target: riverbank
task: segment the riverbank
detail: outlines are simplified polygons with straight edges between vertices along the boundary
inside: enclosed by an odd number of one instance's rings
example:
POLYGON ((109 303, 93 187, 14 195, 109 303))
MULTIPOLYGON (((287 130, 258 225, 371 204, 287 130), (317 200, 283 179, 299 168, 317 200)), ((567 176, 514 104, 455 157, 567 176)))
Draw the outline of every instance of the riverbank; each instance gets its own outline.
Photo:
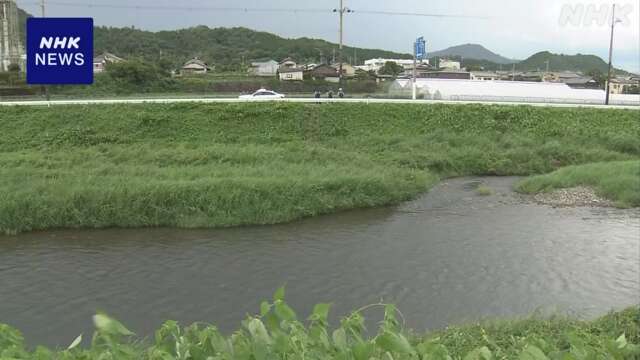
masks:
POLYGON ((426 358, 449 359, 572 359, 577 358, 636 359, 640 354, 640 309, 636 307, 613 313, 593 321, 580 321, 558 317, 548 319, 532 317, 524 320, 487 322, 450 328, 423 336, 412 333, 403 327, 404 315, 392 305, 379 304, 365 307, 344 318, 337 329, 330 327, 328 319, 331 304, 317 304, 306 322, 299 320, 295 312, 283 300, 284 291, 278 291, 271 302, 262 302, 260 315, 248 318, 232 336, 226 337, 214 326, 200 323, 189 327, 182 327, 174 321, 169 321, 156 331, 154 340, 140 340, 122 324, 104 314, 94 316, 96 331, 88 348, 81 347, 82 336, 71 342, 66 350, 52 350, 38 346, 35 351, 27 350, 24 339, 18 330, 0 324, 0 355, 4 358, 27 359, 98 359, 109 358, 122 359, 286 359, 290 358, 323 359, 411 359, 426 358), (376 336, 368 336, 364 326, 364 314, 377 310, 385 313, 376 336))
POLYGON ((413 198, 443 177, 470 175, 526 175, 546 173, 567 165, 639 159, 640 124, 635 111, 615 110, 464 105, 351 104, 199 104, 167 104, 64 106, 47 108, 29 107, 7 107, 0 110, 0 232, 11 233, 43 229, 165 226, 174 227, 221 227, 254 224, 272 224, 349 209, 395 204, 413 198))
POLYGON ((640 161, 625 161, 619 162, 598 163, 566 167, 545 175, 535 176, 524 180, 515 186, 518 191, 535 195, 535 200, 541 203, 557 206, 615 206, 624 208, 635 207, 640 207, 640 161))

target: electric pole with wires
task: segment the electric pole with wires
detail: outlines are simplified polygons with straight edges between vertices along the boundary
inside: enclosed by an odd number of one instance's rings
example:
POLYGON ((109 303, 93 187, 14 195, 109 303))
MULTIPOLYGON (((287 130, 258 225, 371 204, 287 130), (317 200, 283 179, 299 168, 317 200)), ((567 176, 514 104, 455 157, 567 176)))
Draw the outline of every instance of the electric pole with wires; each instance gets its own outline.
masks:
MULTIPOLYGON (((42 18, 46 17, 45 6, 45 0, 40 0, 40 4, 41 16, 42 18)), ((42 88, 42 92, 43 92, 46 99, 46 101, 49 101, 50 100, 50 96, 48 88, 46 85, 43 85, 42 88)))
POLYGON ((338 55, 339 69, 338 68, 339 74, 339 82, 342 87, 343 79, 343 45, 344 23, 344 14, 353 12, 354 11, 344 6, 344 0, 340 0, 339 6, 340 5, 339 9, 334 9, 333 12, 335 13, 339 13, 339 51, 338 55))
POLYGON ((605 87, 606 94, 605 95, 605 105, 609 105, 610 101, 610 87, 612 76, 612 61, 613 57, 614 35, 615 25, 618 23, 622 23, 622 20, 616 18, 615 15, 616 6, 617 5, 613 4, 612 9, 611 32, 609 48, 608 70, 606 86, 605 87))

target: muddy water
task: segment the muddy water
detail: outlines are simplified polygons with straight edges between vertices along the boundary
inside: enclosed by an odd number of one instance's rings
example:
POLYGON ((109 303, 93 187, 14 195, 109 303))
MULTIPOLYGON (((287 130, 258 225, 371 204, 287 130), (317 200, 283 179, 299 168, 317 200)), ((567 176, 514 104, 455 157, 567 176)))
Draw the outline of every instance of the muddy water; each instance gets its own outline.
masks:
POLYGON ((213 322, 226 331, 236 329, 247 313, 256 313, 261 299, 268 298, 275 289, 286 282, 288 301, 305 317, 316 302, 333 302, 336 315, 381 300, 398 304, 413 329, 424 330, 482 318, 524 315, 534 311, 557 312, 588 318, 640 302, 640 213, 636 210, 577 208, 558 209, 524 202, 511 192, 512 178, 449 180, 419 199, 395 208, 355 211, 282 225, 218 230, 173 230, 167 229, 83 231, 57 231, 0 238, 0 321, 22 329, 30 343, 67 346, 79 333, 91 334, 91 315, 101 309, 120 319, 140 335, 147 336, 167 318, 187 324, 197 321, 213 322), (483 198, 474 192, 479 181, 494 189, 495 195, 483 198))

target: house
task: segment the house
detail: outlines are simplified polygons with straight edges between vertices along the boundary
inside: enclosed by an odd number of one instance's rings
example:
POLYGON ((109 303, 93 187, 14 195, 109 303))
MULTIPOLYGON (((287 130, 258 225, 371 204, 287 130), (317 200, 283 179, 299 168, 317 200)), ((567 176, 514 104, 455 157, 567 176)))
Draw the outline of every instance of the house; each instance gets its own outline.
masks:
POLYGON ((333 79, 339 79, 338 72, 335 68, 329 65, 324 64, 322 65, 317 65, 314 69, 310 71, 310 76, 315 80, 322 80, 333 81, 333 79))
POLYGON ((573 79, 567 79, 562 82, 566 84, 570 87, 574 89, 599 89, 600 87, 597 81, 590 77, 577 77, 573 79))
MULTIPOLYGON (((364 66, 359 66, 356 68, 366 71, 373 71, 377 72, 388 62, 392 62, 403 67, 405 71, 408 70, 413 69, 414 63, 414 59, 391 59, 378 58, 374 59, 370 59, 365 61, 364 66)), ((429 61, 425 59, 426 60, 418 61, 418 64, 429 64, 429 61)))
POLYGON ((304 78, 304 70, 301 68, 281 68, 279 71, 279 79, 282 81, 302 81, 304 78))
POLYGON ((537 71, 528 71, 530 72, 525 72, 520 74, 516 76, 516 81, 535 82, 542 82, 544 78, 545 74, 543 72, 537 71))
MULTIPOLYGON (((356 69, 355 67, 351 65, 346 63, 342 63, 342 73, 343 77, 347 77, 349 78, 354 77, 356 73, 356 69)), ((331 65, 334 69, 339 72, 340 66, 339 62, 335 64, 331 65)))
POLYGON ((183 66, 181 70, 183 74, 204 74, 212 70, 208 65, 208 64, 196 57, 186 62, 183 66))
POLYGON ((434 79, 450 79, 467 80, 471 80, 471 73, 464 71, 431 71, 423 74, 421 77, 425 78, 434 79))
POLYGON ((496 73, 492 72, 472 71, 471 74, 471 80, 490 81, 495 81, 500 80, 500 76, 496 73))
POLYGON ((636 87, 640 86, 640 82, 638 81, 626 79, 616 78, 612 78, 610 85, 610 94, 624 94, 630 91, 632 87, 636 87))
MULTIPOLYGON (((565 82, 569 80, 582 78, 581 74, 574 72, 568 71, 564 71, 562 72, 558 72, 550 73, 550 75, 547 75, 546 78, 551 78, 551 81, 567 83, 565 82)), ((549 80, 544 80, 547 81, 549 80)))
POLYGON ((320 64, 312 63, 310 63, 305 65, 302 67, 306 70, 304 71, 310 71, 312 70, 320 64))
POLYGON ((256 76, 267 77, 273 77, 277 76, 279 67, 279 63, 274 60, 270 60, 262 62, 252 62, 251 67, 249 71, 252 74, 256 76))
POLYGON ((459 61, 457 61, 446 59, 441 59, 438 63, 439 69, 450 70, 459 70, 461 69, 461 65, 459 61))
POLYGON ((287 57, 279 63, 279 69, 295 68, 299 68, 298 67, 297 63, 292 59, 293 58, 287 57))
POLYGON ((102 54, 94 57, 93 62, 93 73, 100 73, 104 72, 108 63, 117 63, 124 62, 125 60, 115 55, 108 52, 105 52, 102 54))

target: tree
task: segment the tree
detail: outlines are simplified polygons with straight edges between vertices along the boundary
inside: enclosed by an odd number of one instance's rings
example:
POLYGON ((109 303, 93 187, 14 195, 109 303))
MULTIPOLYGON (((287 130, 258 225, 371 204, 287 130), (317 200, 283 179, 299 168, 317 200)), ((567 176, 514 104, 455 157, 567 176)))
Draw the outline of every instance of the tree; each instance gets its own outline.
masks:
POLYGON ((116 63, 111 63, 107 64, 106 71, 114 80, 140 86, 144 86, 152 83, 160 79, 162 76, 161 72, 154 66, 135 60, 116 63))
POLYGON ((484 69, 479 65, 470 65, 466 66, 466 72, 479 71, 483 71, 484 69))
POLYGON ((359 69, 357 69, 355 75, 355 79, 358 80, 371 80, 376 78, 375 72, 371 71, 367 71, 359 69))
POLYGON ((396 63, 391 61, 387 61, 384 65, 379 71, 379 74, 384 75, 388 75, 397 76, 404 71, 404 68, 396 63))
POLYGON ((21 69, 19 65, 15 63, 11 63, 8 67, 8 71, 11 72, 15 73, 20 72, 21 69))
POLYGON ((604 88, 607 80, 607 76, 600 71, 601 70, 594 69, 587 72, 586 75, 592 78, 597 82, 599 88, 604 88))
POLYGON ((624 93, 627 94, 633 94, 635 95, 640 94, 640 86, 638 85, 631 85, 633 86, 625 87, 624 88, 624 93))

